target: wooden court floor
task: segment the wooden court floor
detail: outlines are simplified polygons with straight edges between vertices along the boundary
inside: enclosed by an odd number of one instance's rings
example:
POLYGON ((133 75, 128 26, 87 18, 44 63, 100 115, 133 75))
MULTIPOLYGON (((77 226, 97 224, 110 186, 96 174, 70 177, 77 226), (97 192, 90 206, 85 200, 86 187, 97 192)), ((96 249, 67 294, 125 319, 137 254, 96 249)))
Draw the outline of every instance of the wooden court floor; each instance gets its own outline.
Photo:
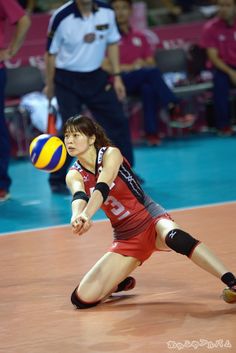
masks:
MULTIPOLYGON (((84 310, 75 310, 70 303, 70 293, 79 282, 80 278, 101 255, 105 252, 111 241, 110 227, 108 222, 96 222, 88 235, 78 238, 72 235, 68 226, 7 235, 0 237, 0 275, 1 279, 0 290, 0 353, 144 353, 189 352, 236 352, 236 305, 225 304, 220 297, 223 285, 220 281, 196 267, 186 258, 174 253, 156 253, 144 264, 135 271, 137 282, 135 289, 127 294, 115 295, 113 300, 95 308, 84 310)), ((173 212, 173 217, 184 229, 200 239, 212 248, 232 271, 236 272, 235 254, 236 234, 236 203, 218 205, 173 212)))

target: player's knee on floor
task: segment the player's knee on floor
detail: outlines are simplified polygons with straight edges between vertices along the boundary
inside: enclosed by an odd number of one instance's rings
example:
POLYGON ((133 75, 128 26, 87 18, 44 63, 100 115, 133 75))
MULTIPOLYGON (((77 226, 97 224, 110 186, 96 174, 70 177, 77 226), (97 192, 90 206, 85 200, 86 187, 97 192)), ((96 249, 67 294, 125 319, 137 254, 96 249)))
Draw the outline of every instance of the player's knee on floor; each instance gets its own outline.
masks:
POLYGON ((174 229, 169 232, 168 233, 165 239, 167 246, 178 253, 191 257, 192 254, 195 248, 200 242, 187 233, 180 229, 174 229))
POLYGON ((77 286, 71 295, 71 301, 74 306, 78 309, 85 309, 93 307, 99 304, 100 302, 101 301, 92 302, 88 302, 84 301, 78 297, 77 292, 78 287, 77 286))

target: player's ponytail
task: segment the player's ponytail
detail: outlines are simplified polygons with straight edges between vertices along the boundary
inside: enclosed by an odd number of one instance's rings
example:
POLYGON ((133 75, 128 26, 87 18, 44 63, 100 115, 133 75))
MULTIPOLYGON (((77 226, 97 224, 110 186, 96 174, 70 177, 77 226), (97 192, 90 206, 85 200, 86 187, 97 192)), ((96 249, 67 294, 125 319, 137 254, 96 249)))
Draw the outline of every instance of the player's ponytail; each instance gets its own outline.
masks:
POLYGON ((93 121, 95 128, 95 134, 96 138, 95 145, 98 149, 104 146, 112 146, 112 142, 111 141, 107 136, 104 130, 98 123, 94 122, 93 121))

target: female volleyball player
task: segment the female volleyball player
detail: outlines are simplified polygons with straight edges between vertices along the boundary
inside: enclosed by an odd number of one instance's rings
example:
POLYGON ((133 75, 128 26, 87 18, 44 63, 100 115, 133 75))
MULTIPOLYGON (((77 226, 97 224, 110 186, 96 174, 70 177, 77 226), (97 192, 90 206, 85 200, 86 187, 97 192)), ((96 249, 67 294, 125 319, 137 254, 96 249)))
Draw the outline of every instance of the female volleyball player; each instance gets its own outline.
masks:
POLYGON ((135 286, 135 278, 128 276, 134 269, 149 258, 155 250, 173 250, 188 257, 197 265, 223 281, 228 286, 223 291, 223 299, 229 303, 236 302, 236 278, 206 246, 180 228, 163 208, 146 195, 137 181, 128 163, 117 148, 113 147, 111 143, 100 126, 90 118, 78 115, 70 118, 64 126, 64 137, 66 148, 70 156, 78 158, 66 176, 67 184, 73 196, 72 203, 72 216, 71 221, 73 232, 81 237, 92 225, 91 220, 93 216, 100 207, 104 210, 112 225, 114 232, 114 239, 112 245, 105 254, 91 269, 83 278, 72 294, 71 301, 76 308, 87 308, 95 306, 105 300, 111 293, 131 289, 135 286))

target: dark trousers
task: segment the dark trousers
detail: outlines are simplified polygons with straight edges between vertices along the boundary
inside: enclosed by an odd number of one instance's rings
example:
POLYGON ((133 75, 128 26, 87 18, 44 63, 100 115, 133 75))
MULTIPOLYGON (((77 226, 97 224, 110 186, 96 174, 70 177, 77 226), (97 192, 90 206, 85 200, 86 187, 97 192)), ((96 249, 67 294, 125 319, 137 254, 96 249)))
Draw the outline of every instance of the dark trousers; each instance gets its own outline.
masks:
POLYGON ((5 96, 6 76, 6 72, 4 68, 0 68, 0 189, 4 189, 4 190, 8 191, 11 183, 11 180, 8 174, 8 169, 10 158, 10 141, 9 132, 6 123, 4 115, 4 104, 5 96))
POLYGON ((169 103, 177 103, 180 101, 178 99, 166 84, 159 69, 157 68, 143 68, 132 72, 122 73, 122 78, 125 85, 128 96, 132 95, 140 97, 142 102, 143 107, 144 119, 144 129, 147 134, 156 134, 158 131, 158 124, 157 113, 159 108, 166 108, 169 103))
POLYGON ((213 72, 213 85, 214 83, 213 92, 213 99, 215 114, 215 122, 216 128, 220 129, 230 127, 231 123, 230 109, 229 98, 230 94, 230 90, 233 86, 229 78, 229 76, 220 70, 214 69, 213 72))
MULTIPOLYGON (((63 123, 70 117, 76 114, 80 114, 84 104, 89 109, 97 122, 102 126, 113 143, 120 149, 122 154, 127 158, 131 165, 133 165, 133 151, 129 126, 128 118, 125 116, 122 103, 118 100, 115 92, 109 81, 109 77, 107 73, 100 69, 89 73, 70 72, 65 70, 57 69, 55 75, 55 94, 57 98, 60 112, 62 117, 63 123)), ((64 182, 66 173, 71 163, 71 158, 68 156, 67 160, 63 168, 57 172, 50 174, 50 183, 64 182)))

